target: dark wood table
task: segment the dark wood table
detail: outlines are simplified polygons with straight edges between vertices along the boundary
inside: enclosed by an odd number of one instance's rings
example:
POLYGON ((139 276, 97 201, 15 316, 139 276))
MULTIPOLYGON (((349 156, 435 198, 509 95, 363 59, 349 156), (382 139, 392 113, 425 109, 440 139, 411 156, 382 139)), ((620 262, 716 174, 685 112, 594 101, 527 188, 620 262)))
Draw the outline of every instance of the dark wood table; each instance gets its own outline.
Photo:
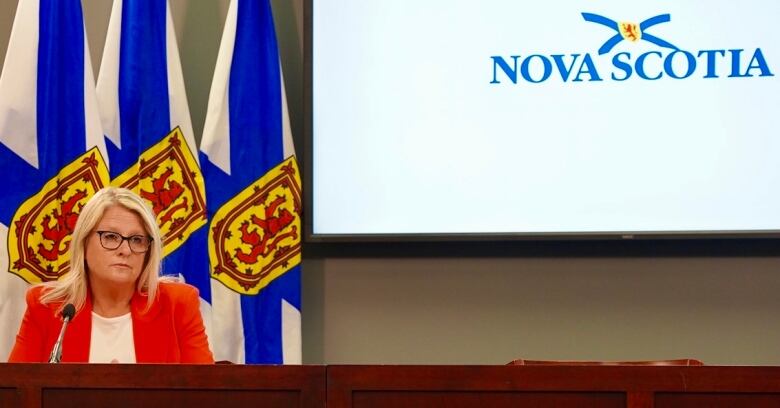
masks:
POLYGON ((0 407, 23 407, 27 408, 50 407, 103 407, 114 408, 135 407, 154 408, 195 407, 244 408, 260 406, 267 407, 324 407, 326 399, 326 366, 177 365, 62 364, 58 365, 40 364, 0 364, 0 407))
POLYGON ((593 366, 324 366, 170 365, 0 364, 0 407, 114 407, 214 407, 223 408, 242 407, 373 407, 601 407, 662 408, 780 407, 780 367, 593 366))
POLYGON ((602 407, 659 408, 780 407, 780 367, 590 366, 328 366, 328 407, 456 407, 579 407, 598 408, 602 407))

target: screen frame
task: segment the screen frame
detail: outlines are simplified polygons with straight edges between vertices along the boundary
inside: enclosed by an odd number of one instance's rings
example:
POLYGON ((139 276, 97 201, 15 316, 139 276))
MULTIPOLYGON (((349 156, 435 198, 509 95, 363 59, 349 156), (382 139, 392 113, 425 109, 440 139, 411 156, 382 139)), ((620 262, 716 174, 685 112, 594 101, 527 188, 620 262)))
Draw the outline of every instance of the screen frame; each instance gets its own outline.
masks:
POLYGON ((313 162, 313 12, 314 0, 304 0, 303 27, 303 103, 304 139, 303 162, 304 206, 303 223, 303 242, 308 256, 408 256, 558 256, 562 254, 582 256, 780 256, 780 230, 624 232, 620 231, 594 232, 460 233, 418 234, 314 234, 313 229, 313 162))

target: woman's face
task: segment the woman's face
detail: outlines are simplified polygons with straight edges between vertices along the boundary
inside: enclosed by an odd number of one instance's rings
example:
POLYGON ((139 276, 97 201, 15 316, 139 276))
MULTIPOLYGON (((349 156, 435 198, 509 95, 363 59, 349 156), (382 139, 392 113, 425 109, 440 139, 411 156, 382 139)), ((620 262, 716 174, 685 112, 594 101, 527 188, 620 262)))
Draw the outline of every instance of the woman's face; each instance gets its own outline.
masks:
POLYGON ((85 250, 85 257, 90 285, 93 291, 106 289, 133 288, 143 268, 146 253, 138 253, 131 250, 130 241, 119 238, 119 246, 115 249, 106 249, 101 243, 101 237, 98 230, 104 235, 104 243, 108 242, 110 245, 111 238, 116 238, 118 234, 125 237, 141 236, 145 238, 149 235, 145 229, 141 218, 138 214, 119 205, 115 205, 107 208, 96 227, 87 239, 85 250))

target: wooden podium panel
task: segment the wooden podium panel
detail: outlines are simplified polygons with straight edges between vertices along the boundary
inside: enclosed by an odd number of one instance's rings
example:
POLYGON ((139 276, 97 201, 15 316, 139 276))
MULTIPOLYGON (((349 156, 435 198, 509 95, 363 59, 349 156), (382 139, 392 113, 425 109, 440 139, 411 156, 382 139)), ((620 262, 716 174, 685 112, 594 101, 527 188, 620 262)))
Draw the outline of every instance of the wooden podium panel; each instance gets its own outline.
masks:
POLYGON ((673 408, 780 407, 780 367, 590 366, 281 366, 229 365, 7 364, 0 363, 0 407, 107 407, 111 408, 140 407, 164 408, 189 407, 247 408, 257 406, 269 407, 362 408, 403 407, 504 407, 673 408))
POLYGON ((626 406, 625 396, 618 393, 579 393, 575 392, 563 393, 528 392, 435 392, 405 391, 407 392, 357 392, 353 394, 352 407, 449 407, 457 408, 474 407, 508 408, 521 407, 590 407, 621 408, 626 406))
POLYGON ((0 387, 0 407, 9 407, 20 406, 19 399, 15 388, 4 388, 0 387))
POLYGON ((717 393, 658 393, 655 397, 655 407, 672 408, 702 407, 705 408, 731 408, 738 407, 761 408, 780 407, 780 393, 736 393, 721 392, 717 393))
POLYGON ((244 408, 262 405, 264 407, 324 407, 326 398, 325 366, 198 365, 92 364, 0 364, 0 407, 107 407, 111 408, 148 407, 156 408, 195 407, 244 408))
POLYGON ((780 367, 768 367, 600 366, 329 366, 327 370, 328 378, 328 408, 353 407, 357 408, 408 407, 554 407, 559 408, 574 407, 605 408, 610 407, 654 408, 780 407, 780 367))

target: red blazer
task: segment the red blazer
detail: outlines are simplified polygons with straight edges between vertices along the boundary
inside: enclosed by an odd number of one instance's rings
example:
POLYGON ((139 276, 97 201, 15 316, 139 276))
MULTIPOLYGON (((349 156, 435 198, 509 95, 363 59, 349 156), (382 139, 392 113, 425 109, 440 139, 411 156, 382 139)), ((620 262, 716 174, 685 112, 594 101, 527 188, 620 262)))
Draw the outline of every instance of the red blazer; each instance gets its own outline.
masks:
MULTIPOLYGON (((160 283, 156 298, 149 310, 145 312, 147 297, 136 293, 130 302, 136 359, 137 363, 214 363, 213 356, 209 348, 199 307, 198 290, 192 286, 181 283, 160 283)), ((57 339, 62 323, 61 317, 56 314, 62 304, 56 303, 44 305, 39 302, 43 287, 36 286, 29 289, 26 296, 27 308, 8 362, 46 362, 57 339)), ((63 341, 62 362, 86 363, 89 359, 92 319, 92 304, 89 295, 85 306, 76 313, 66 330, 63 341)))

